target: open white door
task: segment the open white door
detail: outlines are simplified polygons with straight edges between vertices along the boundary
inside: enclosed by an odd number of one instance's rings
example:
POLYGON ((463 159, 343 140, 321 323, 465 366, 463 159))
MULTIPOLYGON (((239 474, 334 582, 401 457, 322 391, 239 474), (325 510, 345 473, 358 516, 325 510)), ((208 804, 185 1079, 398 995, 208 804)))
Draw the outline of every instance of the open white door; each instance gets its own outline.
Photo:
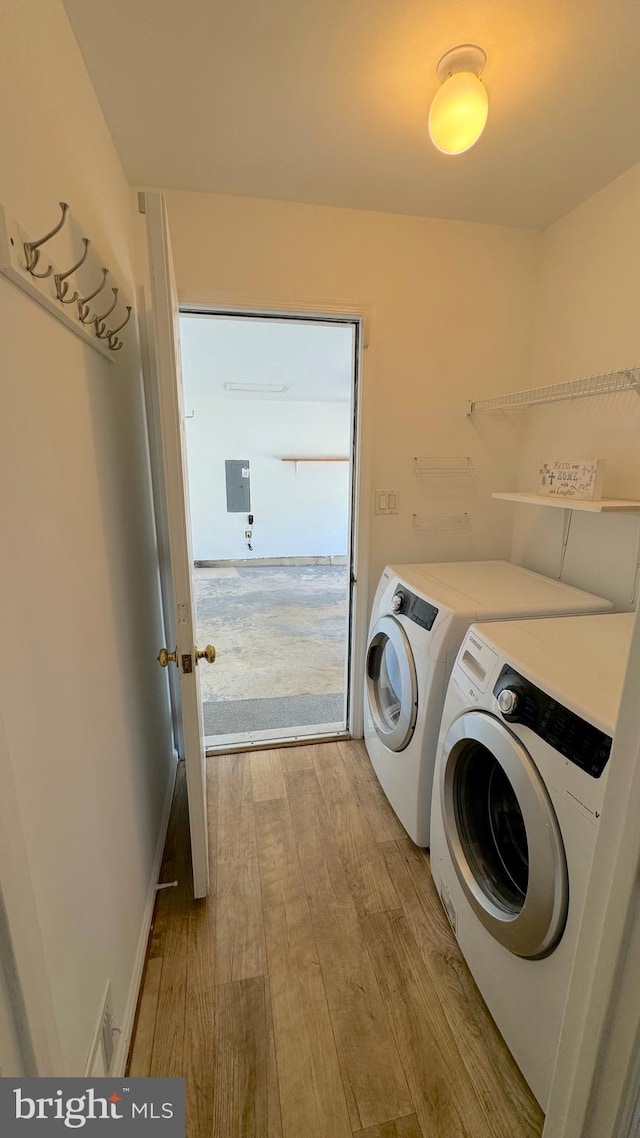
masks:
POLYGON ((144 193, 150 283, 151 313, 147 312, 150 354, 152 358, 151 377, 161 443, 162 470, 156 492, 163 494, 171 582, 165 590, 165 625, 171 640, 160 652, 159 663, 170 668, 176 667, 180 683, 171 685, 173 697, 178 697, 180 706, 174 709, 182 755, 185 760, 195 898, 206 896, 209 889, 208 837, 206 799, 206 764, 198 667, 200 661, 213 662, 215 651, 209 646, 200 654, 195 643, 195 618, 192 588, 192 548, 188 504, 188 483, 185 456, 183 399, 177 301, 164 197, 157 193, 144 193))

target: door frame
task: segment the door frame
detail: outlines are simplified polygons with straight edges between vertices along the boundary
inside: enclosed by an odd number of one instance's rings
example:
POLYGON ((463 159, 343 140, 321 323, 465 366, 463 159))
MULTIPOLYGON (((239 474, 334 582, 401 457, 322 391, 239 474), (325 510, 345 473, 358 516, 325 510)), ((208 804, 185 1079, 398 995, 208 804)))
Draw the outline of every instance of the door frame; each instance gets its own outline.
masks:
MULTIPOLYGON (((349 323, 356 325, 356 341, 353 404, 352 467, 350 514, 351 522, 350 547, 351 599, 347 649, 348 653, 349 703, 347 710, 347 734, 356 739, 364 736, 364 686, 369 610, 369 546, 371 425, 371 358, 367 351, 371 343, 373 316, 373 307, 367 303, 289 299, 224 293, 217 291, 199 291, 197 296, 179 294, 179 311, 183 313, 275 318, 349 323)), ((262 743, 250 743, 250 749, 275 746, 273 740, 262 743)), ((303 745, 308 740, 300 738, 296 745, 303 745)))

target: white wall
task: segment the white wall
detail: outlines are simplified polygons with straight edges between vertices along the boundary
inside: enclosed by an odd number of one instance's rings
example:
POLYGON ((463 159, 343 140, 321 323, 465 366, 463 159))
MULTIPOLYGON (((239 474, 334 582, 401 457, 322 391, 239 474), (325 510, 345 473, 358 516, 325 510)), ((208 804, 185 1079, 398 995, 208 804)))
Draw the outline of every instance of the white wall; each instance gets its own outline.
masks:
MULTIPOLYGON (((162 637, 139 359, 134 323, 114 365, 107 362, 0 276, 0 341, 2 345, 2 414, 0 418, 0 513, 2 520, 0 618, 3 648, 0 658, 0 709, 16 802, 12 817, 24 841, 25 857, 3 855, 0 878, 23 876, 31 891, 60 1048, 59 1073, 83 1071, 95 1017, 107 978, 112 980, 116 1023, 123 1025, 141 934, 172 765, 170 722, 164 677, 154 659, 162 637)), ((58 200, 68 200, 75 218, 133 298, 134 203, 60 0, 1 0, 0 15, 0 200, 33 235, 46 232, 58 215, 58 200)))
MULTIPOLYGON (((640 164, 572 211, 543 233, 532 344, 531 385, 542 385, 640 364, 640 323, 638 316, 640 245, 640 164)), ((517 488, 534 488, 540 458, 606 458, 605 496, 640 500, 640 400, 634 392, 556 404, 529 411, 523 418, 523 445, 517 488)), ((640 517, 594 517, 574 513, 563 577, 571 583, 609 596, 620 608, 630 608, 637 562, 640 517)), ((513 559, 551 575, 558 569, 562 537, 562 510, 504 506, 515 517, 513 559)))
POLYGON ((473 423, 465 418, 466 400, 527 385, 531 312, 539 234, 522 230, 266 200, 171 191, 167 196, 177 280, 182 304, 232 304, 282 308, 295 304, 317 312, 328 304, 367 305, 372 311, 369 348, 364 352, 364 488, 398 488, 401 508, 399 516, 375 516, 365 495, 362 500, 371 520, 370 597, 384 563, 509 555, 512 522, 500 505, 490 500, 489 489, 515 480, 519 433, 488 422, 473 423), (421 456, 474 456, 476 483, 460 494, 431 488, 414 474, 413 458, 421 456), (458 513, 471 512, 474 526, 466 538, 417 534, 413 514, 458 513))
POLYGON ((348 537, 349 463, 282 463, 282 455, 348 455, 351 415, 348 403, 327 403, 218 399, 190 395, 186 384, 190 418, 186 426, 194 560, 209 560, 346 554, 348 537), (243 536, 248 524, 246 513, 226 513, 225 458, 250 460, 251 510, 254 516, 252 552, 243 536))

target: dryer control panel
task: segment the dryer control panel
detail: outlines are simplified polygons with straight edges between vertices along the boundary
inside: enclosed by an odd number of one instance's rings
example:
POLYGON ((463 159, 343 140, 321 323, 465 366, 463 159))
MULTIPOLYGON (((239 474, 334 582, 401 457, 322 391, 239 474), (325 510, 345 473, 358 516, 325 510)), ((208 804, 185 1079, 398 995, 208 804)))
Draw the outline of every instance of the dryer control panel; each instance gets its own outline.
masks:
POLYGON ((594 778, 600 778, 608 761, 613 739, 559 703, 514 670, 508 665, 504 665, 493 691, 505 722, 518 723, 526 726, 566 758, 594 778))
POLYGON ((439 611, 437 607, 430 604, 422 598, 417 596, 404 586, 399 586, 395 591, 392 601, 392 607, 394 614, 402 615, 429 631, 431 630, 439 611))

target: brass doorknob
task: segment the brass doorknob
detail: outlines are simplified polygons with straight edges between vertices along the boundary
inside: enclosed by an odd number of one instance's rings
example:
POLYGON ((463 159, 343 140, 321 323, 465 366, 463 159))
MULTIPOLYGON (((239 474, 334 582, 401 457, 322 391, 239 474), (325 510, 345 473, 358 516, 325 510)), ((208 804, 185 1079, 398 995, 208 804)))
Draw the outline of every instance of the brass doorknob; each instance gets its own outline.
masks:
POLYGON ((169 652, 168 649, 163 647, 158 654, 157 659, 162 668, 166 668, 172 660, 177 666, 178 662, 177 651, 177 646, 173 652, 169 652))
POLYGON ((211 664, 216 660, 216 650, 214 646, 209 644, 202 650, 198 649, 197 644, 195 647, 195 652, 196 662, 201 659, 206 658, 207 662, 211 664))

